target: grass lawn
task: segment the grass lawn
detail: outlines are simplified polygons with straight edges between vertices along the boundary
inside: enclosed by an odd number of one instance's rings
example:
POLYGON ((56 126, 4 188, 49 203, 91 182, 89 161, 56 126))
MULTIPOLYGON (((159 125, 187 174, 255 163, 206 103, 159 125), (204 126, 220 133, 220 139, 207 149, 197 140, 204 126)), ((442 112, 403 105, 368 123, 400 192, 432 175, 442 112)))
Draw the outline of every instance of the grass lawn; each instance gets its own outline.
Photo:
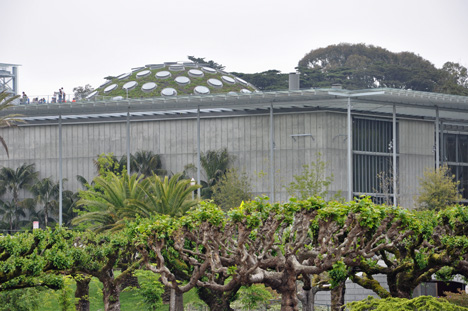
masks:
MULTIPOLYGON (((120 296, 121 311, 146 310, 146 307, 143 303, 143 298, 139 294, 137 289, 127 289, 122 292, 120 296)), ((104 310, 102 290, 102 284, 95 278, 93 278, 90 284, 90 310, 95 311, 104 310)), ((58 291, 48 290, 40 294, 44 296, 43 297, 41 306, 38 310, 42 311, 54 311, 61 310, 58 302, 59 297, 64 291, 58 291)), ((202 302, 197 295, 195 289, 193 289, 184 295, 184 305, 190 305, 202 303, 202 302)), ((74 299, 74 292, 76 287, 74 281, 69 280, 65 291, 70 300, 74 299)), ((155 310, 160 311, 168 311, 170 306, 164 305, 155 310)), ((195 308, 190 308, 190 310, 198 310, 195 308)), ((201 307, 199 310, 203 310, 201 307)))

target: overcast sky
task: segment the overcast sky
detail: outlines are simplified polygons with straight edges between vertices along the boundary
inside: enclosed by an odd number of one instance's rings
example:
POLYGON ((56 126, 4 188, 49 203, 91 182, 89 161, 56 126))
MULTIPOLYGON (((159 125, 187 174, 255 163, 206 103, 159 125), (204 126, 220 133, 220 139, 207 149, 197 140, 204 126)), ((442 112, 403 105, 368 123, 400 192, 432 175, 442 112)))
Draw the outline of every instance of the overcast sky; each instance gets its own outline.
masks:
POLYGON ((226 70, 251 73, 274 69, 291 73, 303 56, 313 49, 341 43, 364 43, 382 47, 394 52, 408 51, 416 53, 440 68, 447 61, 454 61, 468 67, 468 0, 394 0, 390 1, 362 0, 289 0, 237 0, 233 1, 213 0, 48 0, 0 0, 0 63, 19 64, 19 92, 25 91, 29 96, 51 94, 63 86, 67 94, 71 94, 73 87, 89 84, 96 88, 103 83, 105 76, 122 74, 145 64, 187 60, 187 55, 211 59, 226 66, 226 70))

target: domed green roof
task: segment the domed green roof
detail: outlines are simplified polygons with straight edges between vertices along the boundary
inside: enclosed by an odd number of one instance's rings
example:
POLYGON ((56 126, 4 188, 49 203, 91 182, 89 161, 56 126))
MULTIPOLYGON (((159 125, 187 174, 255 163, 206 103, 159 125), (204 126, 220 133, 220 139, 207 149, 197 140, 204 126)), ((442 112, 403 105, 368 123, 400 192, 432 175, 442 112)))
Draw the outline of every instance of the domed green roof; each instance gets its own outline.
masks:
POLYGON ((192 62, 168 62, 161 64, 152 64, 137 68, 133 68, 131 72, 122 74, 113 78, 102 85, 87 97, 87 99, 104 96, 116 99, 122 99, 127 98, 127 92, 129 98, 135 98, 154 97, 161 96, 165 97, 191 95, 203 95, 223 93, 236 94, 248 94, 257 90, 253 85, 229 73, 209 67, 204 64, 200 64, 192 62))

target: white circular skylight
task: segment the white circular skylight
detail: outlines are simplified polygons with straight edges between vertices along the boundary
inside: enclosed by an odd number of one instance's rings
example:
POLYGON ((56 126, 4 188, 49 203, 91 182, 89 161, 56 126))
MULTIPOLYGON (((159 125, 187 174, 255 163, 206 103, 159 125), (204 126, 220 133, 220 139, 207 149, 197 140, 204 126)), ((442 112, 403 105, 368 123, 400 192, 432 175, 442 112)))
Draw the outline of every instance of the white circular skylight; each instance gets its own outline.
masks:
POLYGON ((136 81, 131 81, 126 83, 121 87, 125 90, 131 90, 135 88, 138 84, 136 81))
POLYGON ((183 71, 185 69, 184 66, 180 65, 170 65, 169 68, 170 71, 183 71))
POLYGON ((164 96, 173 96, 177 95, 177 91, 173 88, 165 88, 161 91, 161 95, 164 96))
POLYGON ((116 89, 118 85, 116 84, 112 84, 110 85, 104 89, 104 93, 108 93, 116 89))
POLYGON ((236 82, 234 78, 227 76, 222 76, 221 79, 225 82, 229 84, 235 84, 236 82))
POLYGON ((132 73, 126 73, 122 74, 117 77, 119 80, 123 80, 126 79, 131 76, 132 73))
POLYGON ((98 93, 98 91, 95 91, 86 96, 86 99, 90 99, 97 95, 98 93))
POLYGON ((137 78, 140 78, 145 77, 151 74, 151 71, 149 70, 145 70, 138 72, 136 75, 137 78))
POLYGON ((161 69, 165 67, 165 64, 147 64, 149 65, 145 65, 145 67, 152 69, 161 69))
POLYGON ((210 91, 208 87, 204 86, 196 86, 194 89, 195 94, 202 95, 210 94, 210 91))
POLYGON ((223 83, 219 80, 217 79, 211 78, 207 80, 207 83, 211 86, 218 88, 219 88, 223 87, 223 83))
POLYGON ((232 92, 228 92, 227 95, 233 96, 237 96, 238 94, 236 92, 230 91, 232 92))
POLYGON ((179 76, 175 78, 175 82, 179 84, 180 85, 186 85, 190 83, 190 79, 187 77, 183 76, 179 76))
POLYGON ((241 88, 240 93, 245 94, 251 94, 252 92, 250 90, 246 89, 242 89, 241 88))
POLYGON ((188 72, 189 76, 194 77, 203 77, 204 75, 203 71, 196 69, 190 69, 188 72))
POLYGON ((117 97, 113 97, 112 100, 115 101, 119 101, 124 99, 124 97, 122 96, 115 96, 117 97))
POLYGON ((235 79, 239 82, 244 85, 248 85, 248 83, 244 80, 240 78, 236 77, 235 79))
POLYGON ((217 73, 217 70, 214 69, 210 67, 202 67, 202 70, 208 73, 213 74, 217 73))
POLYGON ((143 85, 141 88, 142 91, 148 93, 154 90, 157 86, 158 85, 154 82, 148 82, 144 84, 143 85))
POLYGON ((170 77, 171 77, 171 73, 168 71, 160 71, 155 74, 156 79, 157 78, 162 79, 166 79, 170 77))

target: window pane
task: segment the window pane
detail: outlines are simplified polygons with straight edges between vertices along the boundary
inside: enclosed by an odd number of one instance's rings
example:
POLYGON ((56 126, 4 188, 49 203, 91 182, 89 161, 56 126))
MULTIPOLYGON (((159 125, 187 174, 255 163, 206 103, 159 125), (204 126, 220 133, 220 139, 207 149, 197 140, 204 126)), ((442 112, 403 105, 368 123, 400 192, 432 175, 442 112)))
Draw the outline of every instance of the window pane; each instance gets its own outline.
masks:
POLYGON ((461 162, 468 163, 468 136, 464 135, 459 135, 458 140, 459 138, 458 147, 458 162, 461 162))
POLYGON ((444 143, 445 149, 445 161, 454 162, 456 162, 456 136, 452 134, 448 134, 443 136, 445 141, 444 143))

